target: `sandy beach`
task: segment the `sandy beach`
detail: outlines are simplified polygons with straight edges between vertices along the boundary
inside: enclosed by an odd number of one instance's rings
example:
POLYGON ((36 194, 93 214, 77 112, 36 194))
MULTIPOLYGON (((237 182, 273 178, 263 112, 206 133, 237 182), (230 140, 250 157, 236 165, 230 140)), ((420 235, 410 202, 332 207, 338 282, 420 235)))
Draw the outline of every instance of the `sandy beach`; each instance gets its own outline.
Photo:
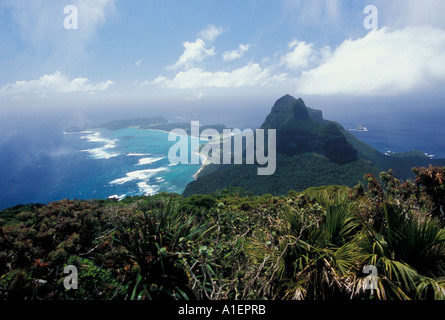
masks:
MULTIPOLYGON (((199 174, 201 173, 205 166, 209 164, 208 161, 208 157, 200 154, 199 150, 195 150, 193 154, 198 155, 201 163, 201 165, 198 171, 192 176, 194 179, 195 180, 197 179, 199 174)), ((144 129, 147 130, 151 130, 158 131, 170 134, 172 132, 168 131, 159 129, 144 129)), ((193 136, 190 137, 199 138, 200 141, 210 141, 210 139, 193 136)), ((187 133, 186 136, 189 136, 187 133)), ((179 134, 178 134, 176 135, 181 135, 179 134)))

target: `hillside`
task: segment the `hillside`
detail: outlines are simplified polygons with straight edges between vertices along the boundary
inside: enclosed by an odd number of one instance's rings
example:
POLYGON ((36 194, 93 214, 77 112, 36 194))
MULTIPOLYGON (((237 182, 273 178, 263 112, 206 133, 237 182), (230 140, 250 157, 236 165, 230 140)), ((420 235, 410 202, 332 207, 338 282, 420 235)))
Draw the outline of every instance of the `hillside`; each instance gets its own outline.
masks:
POLYGON ((444 299, 445 234, 443 224, 445 168, 422 168, 416 171, 416 182, 404 183, 386 172, 377 177, 368 174, 366 184, 353 189, 337 186, 308 189, 302 192, 292 192, 285 196, 251 196, 237 190, 187 197, 176 194, 161 193, 150 197, 129 197, 119 202, 115 200, 65 200, 44 205, 26 205, 0 211, 0 300, 285 300, 414 300, 444 299), (64 269, 68 264, 77 268, 77 289, 64 288, 66 276, 64 269), (369 281, 362 269, 368 264, 377 267, 374 291, 363 285, 369 281))
POLYGON ((321 110, 309 109, 301 98, 297 99, 288 94, 277 100, 261 127, 263 129, 277 129, 277 168, 274 174, 269 176, 258 176, 254 165, 209 165, 204 168, 196 180, 188 184, 183 195, 200 194, 207 194, 234 186, 240 187, 255 194, 263 194, 267 193, 275 195, 285 194, 291 190, 303 190, 309 187, 315 187, 334 184, 352 187, 363 180, 363 176, 368 173, 374 174, 391 169, 399 179, 409 179, 415 177, 411 169, 416 166, 445 165, 445 159, 430 159, 420 152, 409 152, 387 156, 357 138, 338 123, 324 119, 321 110))
POLYGON ((291 155, 300 154, 308 152, 316 153, 324 156, 336 163, 342 164, 351 162, 357 159, 356 151, 353 147, 347 140, 336 125, 328 121, 325 121, 320 113, 316 114, 315 110, 309 111, 302 99, 296 99, 287 94, 278 100, 274 105, 270 113, 262 124, 261 129, 277 129, 277 152, 282 154, 291 155), (311 116, 316 117, 315 120, 311 116))
POLYGON ((345 164, 340 164, 333 162, 324 156, 314 153, 304 153, 292 155, 277 154, 277 167, 275 173, 269 176, 258 176, 256 166, 250 165, 243 166, 239 165, 218 166, 218 169, 213 165, 206 166, 203 172, 199 175, 198 179, 189 183, 184 191, 183 195, 188 196, 195 194, 208 194, 221 189, 228 189, 232 187, 238 187, 257 195, 265 194, 280 195, 286 194, 292 190, 302 190, 312 187, 340 184, 350 186, 354 186, 360 181, 362 181, 364 174, 371 173, 377 175, 381 170, 369 161, 361 159, 345 164), (216 170, 210 173, 212 169, 216 170))

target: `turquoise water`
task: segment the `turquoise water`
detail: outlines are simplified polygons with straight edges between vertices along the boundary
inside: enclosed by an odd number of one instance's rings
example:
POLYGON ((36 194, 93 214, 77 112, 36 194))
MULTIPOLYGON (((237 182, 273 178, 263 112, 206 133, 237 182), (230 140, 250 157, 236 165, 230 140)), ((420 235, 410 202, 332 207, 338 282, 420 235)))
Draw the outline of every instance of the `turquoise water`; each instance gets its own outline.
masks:
MULTIPOLYGON (((152 130, 141 130, 134 128, 113 131, 101 129, 69 134, 51 131, 23 132, 8 143, 3 145, 1 149, 9 151, 0 153, 0 173, 2 180, 0 187, 0 209, 27 203, 46 203, 63 199, 102 199, 111 197, 120 198, 137 195, 149 195, 163 191, 177 193, 182 193, 188 183, 194 180, 194 176, 201 166, 200 164, 182 164, 172 165, 168 158, 168 150, 177 141, 169 141, 167 132, 152 130)), ((188 137, 190 155, 191 140, 196 138, 188 137)))
MULTIPOLYGON (((100 129, 76 134, 80 139, 85 141, 85 149, 81 150, 90 159, 105 163, 110 162, 115 158, 121 158, 118 166, 111 166, 106 174, 93 178, 100 179, 108 188, 108 197, 113 196, 121 198, 134 195, 151 195, 163 191, 181 193, 187 184, 193 180, 193 176, 202 165, 184 164, 172 165, 168 158, 169 148, 177 142, 168 140, 169 133, 155 130, 143 130, 135 128, 129 128, 113 131, 100 129)), ((191 141, 198 138, 188 137, 190 154, 191 141)))
MULTIPOLYGON (((127 196, 150 194, 163 191, 182 193, 188 183, 194 180, 193 175, 199 170, 200 165, 185 164, 171 165, 168 159, 168 151, 175 141, 168 141, 168 132, 130 128, 114 131, 101 129, 71 134, 63 134, 63 129, 54 125, 57 121, 48 118, 48 123, 25 125, 13 130, 0 127, 0 210, 20 204, 33 203, 46 203, 63 199, 102 199, 114 196, 120 198, 127 196)), ((405 152, 415 149, 434 155, 438 158, 445 158, 445 127, 442 122, 445 117, 445 108, 405 110, 382 107, 378 108, 358 110, 353 108, 346 111, 334 110, 330 114, 326 111, 325 118, 340 122, 347 129, 352 129, 361 124, 368 128, 367 132, 350 131, 360 139, 381 151, 405 152)))

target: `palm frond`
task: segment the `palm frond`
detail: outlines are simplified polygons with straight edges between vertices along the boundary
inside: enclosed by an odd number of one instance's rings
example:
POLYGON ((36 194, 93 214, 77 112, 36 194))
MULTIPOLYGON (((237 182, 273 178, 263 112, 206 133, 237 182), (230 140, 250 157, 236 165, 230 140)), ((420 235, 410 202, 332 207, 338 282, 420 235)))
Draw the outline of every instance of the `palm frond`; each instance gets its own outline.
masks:
POLYGON ((416 291, 416 299, 422 299, 426 300, 430 299, 439 300, 445 300, 445 279, 441 279, 437 280, 430 278, 424 277, 417 286, 416 291))

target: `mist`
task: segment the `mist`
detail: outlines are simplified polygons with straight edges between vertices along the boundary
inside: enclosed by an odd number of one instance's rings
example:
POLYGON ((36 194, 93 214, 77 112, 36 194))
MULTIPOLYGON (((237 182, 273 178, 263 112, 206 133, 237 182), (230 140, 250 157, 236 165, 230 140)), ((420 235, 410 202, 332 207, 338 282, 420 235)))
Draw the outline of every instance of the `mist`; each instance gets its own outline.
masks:
POLYGON ((414 94, 402 96, 368 97, 359 97, 340 95, 335 96, 305 95, 300 95, 296 92, 275 90, 268 92, 242 92, 221 90, 217 92, 212 92, 197 99, 187 99, 180 95, 134 96, 127 94, 96 97, 79 97, 65 100, 49 99, 37 99, 33 101, 8 101, 2 102, 3 106, 0 110, 0 142, 10 137, 13 133, 29 127, 51 127, 55 130, 62 131, 71 126, 81 126, 88 124, 99 125, 108 121, 135 118, 162 116, 169 120, 176 119, 180 116, 186 120, 198 120, 203 124, 224 124, 231 128, 250 128, 254 129, 260 127, 276 100, 286 94, 303 99, 308 107, 321 110, 325 118, 341 122, 349 117, 384 117, 394 113, 401 119, 408 113, 421 109, 428 113, 438 113, 445 109, 444 101, 445 96, 422 94, 414 94), (6 108, 9 104, 12 108, 6 108))

